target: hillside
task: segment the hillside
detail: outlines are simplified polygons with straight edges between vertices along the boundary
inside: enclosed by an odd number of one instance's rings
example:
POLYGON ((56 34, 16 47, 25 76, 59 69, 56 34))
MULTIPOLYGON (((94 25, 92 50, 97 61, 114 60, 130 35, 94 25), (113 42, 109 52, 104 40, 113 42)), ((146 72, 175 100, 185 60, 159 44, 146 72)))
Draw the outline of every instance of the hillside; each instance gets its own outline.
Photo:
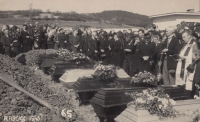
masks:
POLYGON ((95 13, 81 14, 74 12, 64 12, 66 13, 58 12, 49 12, 45 13, 40 10, 36 10, 38 9, 31 11, 30 10, 14 11, 0 11, 0 18, 28 18, 26 17, 31 18, 34 20, 54 20, 73 21, 78 21, 82 22, 91 21, 97 21, 100 23, 104 23, 117 25, 121 26, 122 25, 127 25, 141 27, 145 27, 151 23, 150 18, 149 20, 148 16, 138 14, 125 11, 118 10, 114 11, 104 11, 99 13, 95 13))
POLYGON ((97 16, 102 19, 108 21, 118 24, 124 24, 133 26, 137 26, 144 27, 151 23, 149 17, 147 16, 138 14, 125 11, 121 11, 117 10, 118 11, 105 11, 100 13, 94 14, 91 15, 96 16, 97 16))

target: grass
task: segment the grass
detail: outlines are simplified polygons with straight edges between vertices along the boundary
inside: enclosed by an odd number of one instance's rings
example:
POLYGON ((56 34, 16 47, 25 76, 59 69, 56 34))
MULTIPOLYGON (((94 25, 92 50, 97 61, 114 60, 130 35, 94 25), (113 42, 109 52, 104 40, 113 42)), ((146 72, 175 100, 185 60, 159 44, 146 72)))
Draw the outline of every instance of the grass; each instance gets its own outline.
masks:
MULTIPOLYGON (((52 89, 53 88, 57 94, 60 94, 65 95, 69 103, 74 106, 74 110, 77 114, 78 116, 75 122, 99 122, 99 120, 94 111, 93 107, 90 105, 85 105, 79 106, 79 102, 76 100, 75 99, 76 97, 74 91, 70 92, 67 92, 64 87, 63 87, 61 83, 55 83, 51 80, 51 76, 50 75, 46 75, 41 71, 43 70, 37 69, 39 70, 35 70, 36 68, 35 66, 31 67, 31 69, 36 71, 35 72, 35 74, 40 75, 44 84, 48 85, 48 87, 52 89)), ((53 118, 52 122, 53 121, 57 122, 56 121, 56 118, 53 118)))
MULTIPOLYGON (((119 28, 132 28, 134 27, 130 27, 125 25, 118 25, 107 23, 101 22, 103 23, 101 23, 97 21, 88 21, 84 22, 76 21, 70 21, 54 20, 38 20, 39 24, 44 25, 42 24, 53 23, 55 24, 58 23, 58 26, 63 27, 83 27, 85 26, 93 28, 106 28, 110 29, 119 28)), ((0 22, 0 29, 1 29, 3 25, 16 25, 20 27, 21 27, 21 25, 25 22, 30 23, 34 23, 37 21, 35 20, 31 20, 28 18, 4 18, 2 19, 1 17, 0 22)), ((135 28, 137 28, 136 26, 135 28)))

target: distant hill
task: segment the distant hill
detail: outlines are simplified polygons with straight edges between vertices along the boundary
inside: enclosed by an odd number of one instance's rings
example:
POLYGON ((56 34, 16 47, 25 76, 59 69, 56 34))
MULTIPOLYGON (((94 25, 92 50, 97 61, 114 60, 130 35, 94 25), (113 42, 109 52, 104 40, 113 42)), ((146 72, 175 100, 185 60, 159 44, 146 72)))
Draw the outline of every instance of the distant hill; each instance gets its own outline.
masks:
POLYGON ((125 11, 115 10, 117 11, 104 11, 100 13, 92 14, 91 15, 99 17, 101 19, 112 22, 116 24, 124 24, 134 26, 146 27, 147 25, 151 23, 151 22, 148 16, 138 14, 125 11))
POLYGON ((105 11, 99 13, 95 13, 81 14, 74 12, 67 12, 63 13, 58 11, 56 12, 51 12, 45 13, 40 10, 36 9, 36 10, 29 11, 31 10, 5 11, 0 11, 0 18, 7 18, 11 17, 15 18, 18 16, 20 16, 20 18, 27 17, 31 18, 35 20, 52 20, 57 19, 55 20, 74 21, 84 21, 82 22, 91 21, 98 21, 101 23, 106 23, 118 25, 127 25, 141 27, 145 27, 152 23, 148 16, 138 14, 130 12, 124 11, 119 10, 105 11), (45 15, 47 16, 44 16, 45 15))

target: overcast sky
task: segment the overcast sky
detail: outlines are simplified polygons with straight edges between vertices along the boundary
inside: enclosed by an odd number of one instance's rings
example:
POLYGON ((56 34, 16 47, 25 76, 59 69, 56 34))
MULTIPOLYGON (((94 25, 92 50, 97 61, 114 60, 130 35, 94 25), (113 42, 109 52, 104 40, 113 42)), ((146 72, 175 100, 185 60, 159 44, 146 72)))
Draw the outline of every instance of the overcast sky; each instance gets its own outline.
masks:
POLYGON ((57 11, 66 12, 75 11, 79 13, 88 13, 101 12, 105 10, 123 10, 135 13, 137 13, 150 16, 151 15, 161 14, 165 13, 176 12, 184 12, 188 9, 195 9, 199 12, 199 2, 200 0, 0 0, 0 10, 25 10, 29 9, 29 6, 32 2, 32 8, 35 9, 40 9, 44 11, 48 9, 52 11, 57 11))

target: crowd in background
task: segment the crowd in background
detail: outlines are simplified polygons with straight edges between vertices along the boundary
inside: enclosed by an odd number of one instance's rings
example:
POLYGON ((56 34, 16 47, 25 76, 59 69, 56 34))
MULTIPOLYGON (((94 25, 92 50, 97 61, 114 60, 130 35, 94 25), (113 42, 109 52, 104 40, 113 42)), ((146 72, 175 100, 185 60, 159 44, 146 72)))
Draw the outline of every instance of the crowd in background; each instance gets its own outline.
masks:
POLYGON ((187 43, 187 39, 194 39, 196 44, 199 45, 200 33, 200 23, 195 23, 192 29, 186 22, 182 22, 175 27, 170 26, 170 27, 164 30, 157 30, 155 24, 152 25, 151 29, 140 29, 137 31, 133 31, 130 29, 125 30, 116 32, 114 30, 107 32, 102 29, 93 31, 89 28, 80 28, 64 29, 54 24, 40 25, 37 21, 34 25, 25 23, 23 24, 22 28, 15 26, 6 26, 3 28, 1 33, 0 50, 1 53, 14 57, 20 53, 24 53, 34 49, 67 49, 70 51, 83 53, 89 57, 97 61, 101 61, 106 64, 113 64, 122 68, 131 76, 139 72, 147 71, 152 73, 156 75, 161 73, 163 78, 166 77, 164 84, 169 85, 175 84, 174 81, 170 83, 169 81, 174 79, 178 60, 176 59, 176 55, 178 55, 182 49, 187 43))

